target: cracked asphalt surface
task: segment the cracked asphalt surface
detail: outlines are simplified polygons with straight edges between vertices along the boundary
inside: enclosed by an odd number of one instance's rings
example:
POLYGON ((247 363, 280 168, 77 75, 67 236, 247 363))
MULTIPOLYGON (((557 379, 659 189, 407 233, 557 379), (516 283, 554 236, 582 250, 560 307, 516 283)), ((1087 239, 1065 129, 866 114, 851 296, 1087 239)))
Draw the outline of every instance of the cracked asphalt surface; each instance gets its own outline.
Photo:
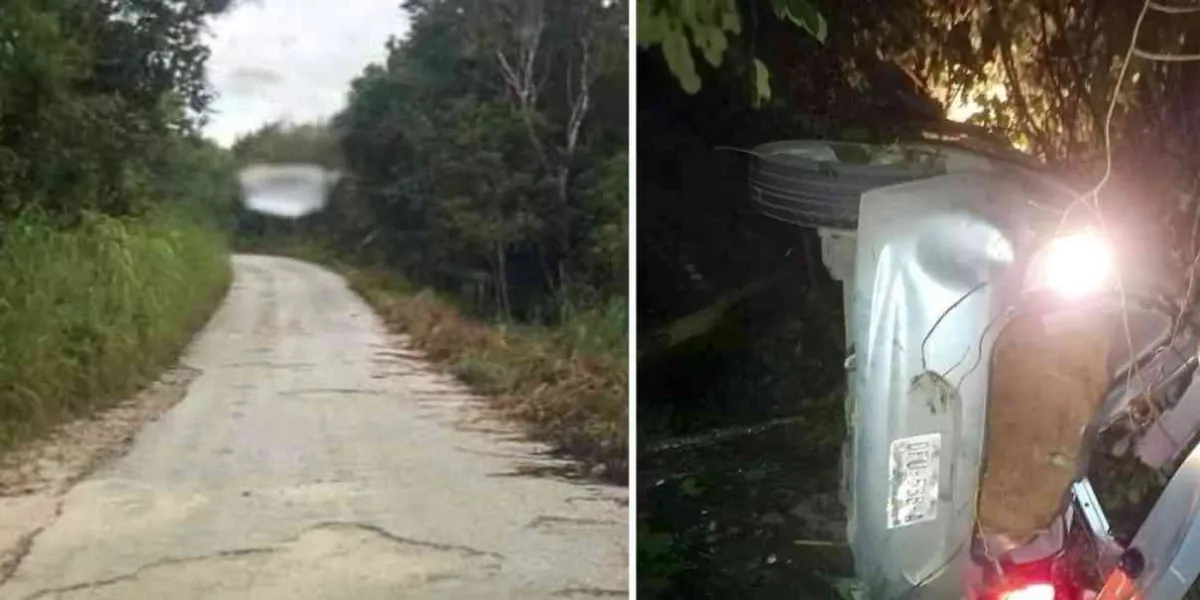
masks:
POLYGON ((11 578, 0 589, 0 599, 216 598, 220 599, 583 598, 627 596, 626 489, 523 474, 556 466, 512 428, 487 417, 485 408, 453 379, 433 371, 394 337, 337 275, 307 263, 275 257, 236 256, 234 286, 221 309, 194 342, 183 362, 199 372, 179 404, 140 432, 129 453, 79 482, 62 497, 56 520, 37 535, 11 578))

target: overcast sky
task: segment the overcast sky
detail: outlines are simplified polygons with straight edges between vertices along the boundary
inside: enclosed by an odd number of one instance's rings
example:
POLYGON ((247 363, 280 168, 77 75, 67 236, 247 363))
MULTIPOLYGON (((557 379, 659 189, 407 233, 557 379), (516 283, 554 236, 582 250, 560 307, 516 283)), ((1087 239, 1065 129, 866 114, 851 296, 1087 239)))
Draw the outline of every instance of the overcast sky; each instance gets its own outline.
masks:
POLYGON ((229 146, 237 137, 275 119, 302 122, 330 117, 343 106, 349 82, 370 62, 382 60, 385 56, 384 44, 390 35, 404 36, 408 28, 408 16, 399 6, 400 0, 248 0, 210 23, 212 54, 208 62, 209 78, 218 96, 206 133, 223 145, 229 146))

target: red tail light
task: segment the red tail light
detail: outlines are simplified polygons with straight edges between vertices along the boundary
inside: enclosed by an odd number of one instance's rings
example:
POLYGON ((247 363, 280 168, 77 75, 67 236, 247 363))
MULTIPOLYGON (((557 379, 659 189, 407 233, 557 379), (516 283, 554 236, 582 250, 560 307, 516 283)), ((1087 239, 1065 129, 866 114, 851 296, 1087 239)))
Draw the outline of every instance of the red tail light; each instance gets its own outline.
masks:
POLYGON ((1141 596, 1138 591, 1133 579, 1128 576, 1121 567, 1113 570, 1096 600, 1140 600, 1141 596))
POLYGON ((1052 584, 1046 583, 1037 583, 1035 584, 1026 584, 1007 591, 1001 592, 998 597, 998 600, 1055 600, 1056 596, 1055 588, 1052 584))

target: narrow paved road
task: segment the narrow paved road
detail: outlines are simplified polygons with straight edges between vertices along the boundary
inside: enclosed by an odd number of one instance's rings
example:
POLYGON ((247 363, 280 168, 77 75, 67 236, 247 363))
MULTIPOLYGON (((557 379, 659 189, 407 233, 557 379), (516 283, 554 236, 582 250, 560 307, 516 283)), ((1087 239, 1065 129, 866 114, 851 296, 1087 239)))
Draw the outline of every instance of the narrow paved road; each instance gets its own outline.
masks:
POLYGON ((521 474, 544 464, 535 447, 496 423, 452 380, 436 374, 388 334, 372 312, 337 276, 309 264, 280 258, 236 256, 235 283, 225 303, 183 361, 201 372, 179 404, 140 433, 129 454, 77 484, 64 498, 59 518, 38 536, 13 577, 0 590, 2 599, 252 598, 257 599, 546 599, 626 596, 627 513, 624 489, 521 474))

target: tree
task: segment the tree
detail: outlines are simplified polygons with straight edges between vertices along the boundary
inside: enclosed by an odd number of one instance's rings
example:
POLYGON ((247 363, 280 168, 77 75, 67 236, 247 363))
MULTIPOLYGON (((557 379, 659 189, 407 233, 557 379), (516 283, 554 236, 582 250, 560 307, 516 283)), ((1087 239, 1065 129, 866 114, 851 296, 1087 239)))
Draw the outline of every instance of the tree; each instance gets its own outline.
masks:
POLYGON ((334 170, 340 168, 342 162, 338 140, 333 131, 324 123, 289 124, 279 122, 273 122, 262 126, 258 130, 238 138, 231 147, 232 154, 242 166, 260 163, 289 164, 311 164, 334 170))
MULTIPOLYGON (((686 92, 693 95, 701 88, 701 81, 693 57, 693 50, 700 52, 710 66, 716 68, 722 66, 732 39, 741 34, 744 20, 737 0, 709 0, 701 3, 688 0, 637 0, 637 41, 641 48, 659 47, 671 71, 686 92)), ((820 12, 807 0, 771 0, 769 4, 772 11, 779 19, 790 22, 803 29, 819 41, 824 42, 828 27, 820 12)), ((770 99, 771 94, 768 69, 762 61, 755 57, 751 48, 753 70, 754 96, 756 104, 770 99)), ((758 0, 751 0, 750 9, 752 22, 757 20, 758 0)))
POLYGON ((174 140, 194 135, 211 97, 204 80, 204 65, 208 52, 200 37, 203 19, 221 6, 198 0, 13 0, 0 11, 0 137, 0 220, 33 208, 55 215, 64 224, 73 223, 83 211, 98 211, 113 215, 135 214, 150 209, 156 200, 151 195, 157 175, 152 169, 164 152, 179 148, 174 140))
MULTIPOLYGON (((370 65, 351 83, 346 106, 328 124, 268 125, 236 142, 233 151, 239 162, 310 162, 335 167, 344 174, 327 210, 296 222, 297 231, 324 241, 363 260, 375 260, 417 282, 463 293, 471 304, 506 319, 556 318, 562 305, 592 305, 624 294, 628 95, 624 8, 620 3, 480 2, 473 0, 410 0, 403 5, 412 15, 409 37, 387 41, 381 61, 370 65)), ((270 237, 272 225, 262 217, 242 215, 243 233, 270 237)))
POLYGON ((607 156, 587 161, 592 167, 581 175, 577 192, 582 198, 573 231, 582 232, 581 238, 572 244, 577 248, 578 262, 587 274, 587 281, 602 282, 598 294, 622 296, 627 293, 629 247, 628 242, 628 155, 625 150, 607 156))
POLYGON ((592 0, 568 3, 556 3, 543 0, 505 0, 476 4, 470 15, 474 43, 494 61, 496 77, 505 98, 521 115, 530 144, 541 167, 555 182, 555 196, 546 219, 550 248, 559 267, 555 275, 558 285, 566 285, 571 231, 569 188, 575 159, 581 143, 581 132, 594 103, 593 90, 603 71, 601 66, 615 54, 624 54, 623 3, 608 3, 592 0))
MULTIPOLYGON (((595 1, 580 3, 437 1, 406 1, 413 18, 408 39, 388 41, 385 60, 367 67, 352 84, 347 107, 332 120, 347 178, 335 205, 361 228, 352 247, 360 253, 369 249, 415 279, 451 286, 480 281, 482 272, 491 283, 497 313, 508 315, 554 314, 551 305, 563 296, 615 288, 593 278, 612 274, 584 261, 596 226, 613 214, 587 207, 591 187, 578 179, 627 145, 627 72, 622 5, 595 1)), ((610 191, 619 187, 608 178, 610 191)))
POLYGON ((537 175, 525 144, 520 117, 507 106, 461 99, 445 113, 444 143, 438 146, 432 172, 431 204, 429 218, 430 236, 443 256, 481 260, 489 265, 498 310, 506 319, 512 316, 508 256, 513 247, 533 243, 540 226, 533 202, 537 195, 537 175))

